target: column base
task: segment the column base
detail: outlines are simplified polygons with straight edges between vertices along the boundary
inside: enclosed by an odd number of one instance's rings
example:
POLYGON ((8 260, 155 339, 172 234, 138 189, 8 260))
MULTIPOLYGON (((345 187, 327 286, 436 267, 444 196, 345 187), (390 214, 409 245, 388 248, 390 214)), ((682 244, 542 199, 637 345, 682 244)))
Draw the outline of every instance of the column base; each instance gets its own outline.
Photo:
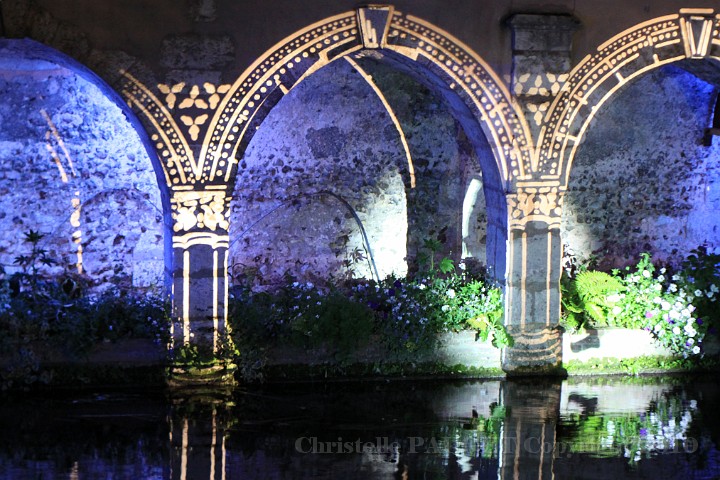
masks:
POLYGON ((168 386, 173 387, 232 387, 237 385, 237 381, 234 377, 238 367, 233 363, 218 363, 207 365, 176 364, 169 367, 167 382, 168 386))
POLYGON ((502 361, 502 368, 506 373, 508 377, 527 376, 568 376, 562 365, 562 329, 558 327, 548 327, 544 324, 527 324, 523 326, 515 325, 505 326, 515 342, 513 347, 504 349, 502 361))

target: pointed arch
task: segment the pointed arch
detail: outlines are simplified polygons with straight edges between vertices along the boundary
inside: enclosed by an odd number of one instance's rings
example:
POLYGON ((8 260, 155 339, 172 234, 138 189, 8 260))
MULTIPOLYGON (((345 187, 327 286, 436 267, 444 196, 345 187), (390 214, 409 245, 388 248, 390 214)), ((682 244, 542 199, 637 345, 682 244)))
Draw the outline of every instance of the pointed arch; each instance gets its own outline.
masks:
POLYGON ((495 178, 498 190, 504 191, 514 178, 526 175, 531 170, 528 127, 506 88, 491 68, 466 46, 446 32, 418 18, 398 12, 388 6, 373 6, 327 18, 293 34, 277 44, 250 66, 232 86, 220 104, 210 125, 200 158, 204 161, 202 168, 202 181, 209 183, 232 183, 238 160, 259 125, 273 106, 302 79, 336 59, 370 49, 376 49, 413 71, 423 70, 425 81, 440 89, 453 108, 466 129, 482 132, 492 148, 494 165, 488 175, 495 178))
MULTIPOLYGON (((74 229, 72 240, 77 246, 77 269, 83 273, 83 251, 87 260, 87 247, 80 228, 80 220, 88 206, 92 206, 113 195, 123 195, 128 200, 148 207, 156 219, 156 213, 162 215, 162 226, 158 225, 157 234, 162 227, 162 243, 156 242, 163 251, 162 266, 165 286, 169 288, 171 267, 170 244, 171 237, 170 198, 169 185, 162 166, 151 141, 136 115, 116 91, 87 66, 49 46, 30 39, 0 39, 0 70, 23 79, 21 85, 34 88, 35 83, 27 81, 27 77, 46 78, 51 75, 65 76, 85 88, 92 89, 91 99, 101 102, 87 114, 93 121, 97 121, 103 113, 109 112, 113 121, 122 125, 113 125, 126 135, 131 134, 133 138, 122 137, 122 142, 114 140, 113 133, 106 137, 104 131, 98 143, 107 149, 102 156, 94 157, 97 164, 109 162, 104 160, 108 156, 114 159, 127 153, 128 159, 135 158, 130 153, 150 162, 144 169, 134 169, 132 173, 146 172, 148 176, 128 177, 126 168, 132 161, 123 164, 119 161, 108 165, 104 173, 111 173, 105 179, 98 177, 98 184, 104 186, 82 192, 81 188, 85 173, 80 168, 86 157, 73 160, 72 148, 87 147, 83 131, 79 129, 81 141, 71 137, 63 139, 63 130, 53 117, 55 112, 36 105, 51 101, 56 93, 52 92, 39 97, 39 102, 28 104, 28 108, 38 108, 34 113, 46 122, 45 147, 53 163, 57 166, 60 185, 71 186, 74 193, 66 206, 72 211, 66 218, 61 217, 60 225, 68 224, 74 229), (144 190, 136 190, 133 181, 143 180, 144 190), (148 200, 147 193, 159 197, 159 202, 148 200), (119 144, 128 151, 117 152, 119 144), (118 183, 112 183, 118 177, 118 183)), ((77 122, 88 122, 82 117, 84 109, 79 109, 77 122)), ((93 168, 98 166, 94 163, 87 163, 93 168)), ((34 171, 21 174, 38 174, 34 171)), ((65 109, 74 107, 64 104, 65 109)), ((15 128, 11 122, 8 128, 15 128)))
POLYGON ((715 14, 713 9, 681 9, 679 13, 656 18, 637 25, 617 35, 598 47, 597 53, 587 56, 571 73, 563 89, 553 102, 544 121, 538 144, 539 154, 539 171, 543 179, 558 179, 562 188, 567 186, 574 156, 592 119, 602 104, 637 76, 667 64, 684 61, 695 63, 703 61, 720 62, 720 14, 715 14))

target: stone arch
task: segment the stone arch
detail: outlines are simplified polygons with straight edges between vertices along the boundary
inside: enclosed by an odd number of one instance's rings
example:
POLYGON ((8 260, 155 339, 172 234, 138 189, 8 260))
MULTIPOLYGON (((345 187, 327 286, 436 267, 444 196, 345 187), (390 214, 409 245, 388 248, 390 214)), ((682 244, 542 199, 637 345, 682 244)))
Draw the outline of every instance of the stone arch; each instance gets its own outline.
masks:
POLYGON ((222 177, 227 183, 232 180, 238 155, 247 146, 255 128, 284 94, 305 77, 333 60, 367 49, 378 49, 403 63, 422 68, 432 74, 427 80, 444 89, 443 95, 454 94, 456 98, 452 103, 463 116, 470 116, 486 136, 494 153, 498 180, 504 188, 514 179, 527 175, 531 169, 528 145, 528 130, 523 117, 509 93, 495 73, 470 49, 446 32, 415 17, 398 12, 389 6, 363 8, 328 18, 297 32, 279 43, 260 58, 232 85, 216 112, 200 157, 205 159, 202 169, 202 181, 213 182, 222 177))
POLYGON ((713 9, 694 9, 686 8, 677 13, 649 20, 622 32, 598 47, 597 53, 587 56, 573 71, 549 110, 544 122, 545 127, 538 141, 538 171, 547 178, 557 178, 563 190, 567 185, 574 155, 591 121, 600 106, 633 79, 646 72, 671 63, 686 62, 690 69, 697 68, 699 64, 720 62, 720 14, 715 14, 713 9))
POLYGON ((480 155, 485 160, 482 166, 486 200, 492 220, 488 234, 488 263, 494 265, 496 274, 501 277, 505 270, 505 245, 507 237, 507 211, 505 194, 514 180, 528 176, 532 168, 527 142, 529 138, 527 126, 508 91, 492 70, 472 51, 447 33, 417 18, 397 12, 391 6, 375 6, 341 14, 318 22, 281 41, 253 64, 230 88, 218 107, 199 155, 203 166, 197 168, 200 183, 222 183, 229 186, 234 183, 238 163, 258 126, 283 96, 306 77, 333 61, 371 51, 393 66, 417 79, 444 98, 478 151, 487 150, 488 143, 492 154, 480 155))
MULTIPOLYGON (((92 71, 75 60, 47 46, 29 39, 17 40, 0 40, 0 67, 8 89, 21 84, 32 90, 34 83, 47 84, 44 91, 29 94, 34 95, 32 105, 27 106, 28 112, 13 112, 14 116, 32 113, 25 121, 2 122, 8 125, 2 146, 6 154, 14 155, 15 150, 20 149, 34 165, 33 175, 48 174, 36 186, 40 209, 29 206, 12 210, 21 221, 27 214, 27 225, 14 228, 19 234, 22 229, 38 229, 39 217, 48 218, 43 225, 51 236, 68 236, 55 241, 67 257, 77 257, 78 271, 82 271, 83 259, 87 261, 106 240, 92 238, 85 229, 88 216, 96 219, 104 215, 99 209, 113 207, 102 201, 109 192, 120 192, 127 197, 136 198, 140 207, 134 214, 132 223, 149 235, 129 234, 125 244, 126 258, 120 262, 133 269, 128 278, 135 286, 162 279, 165 288, 169 285, 169 202, 169 193, 158 158, 137 118, 120 96, 92 71), (77 89, 75 95, 82 106, 69 110, 65 103, 63 86, 77 89), (52 198, 54 190, 62 197, 61 205, 41 206, 45 194, 52 198), (149 160, 150 165, 139 167, 134 164, 136 158, 149 160), (59 99, 53 101, 53 90, 59 99), (137 257, 142 250, 144 258, 137 257), (145 210, 143 219, 140 210, 145 210), (68 254, 68 245, 73 251, 68 254)), ((107 278, 86 264, 84 271, 90 272, 95 280, 102 283, 107 278)), ((17 168, 27 169, 28 165, 15 165, 14 170, 22 179, 26 175, 17 168)), ((92 258, 96 265, 106 260, 92 258)))

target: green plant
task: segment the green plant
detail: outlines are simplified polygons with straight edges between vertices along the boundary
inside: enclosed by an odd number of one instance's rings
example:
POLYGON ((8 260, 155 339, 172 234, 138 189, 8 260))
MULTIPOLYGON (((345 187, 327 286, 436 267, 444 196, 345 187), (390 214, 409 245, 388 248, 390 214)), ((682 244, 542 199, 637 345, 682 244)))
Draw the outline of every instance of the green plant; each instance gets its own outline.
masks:
POLYGON ((709 254, 706 246, 701 246, 691 252, 691 253, 682 264, 681 269, 674 278, 680 288, 692 295, 692 305, 695 306, 698 319, 704 322, 718 320, 718 310, 716 304, 720 295, 720 254, 709 254))
POLYGON ((589 319, 589 323, 599 326, 614 326, 628 328, 642 328, 651 333, 659 342, 676 354, 684 357, 702 354, 702 342, 712 319, 714 303, 717 299, 717 259, 709 255, 691 255, 680 272, 671 276, 665 268, 657 269, 648 253, 641 255, 636 267, 613 271, 609 274, 594 271, 582 272, 562 290, 565 295, 563 302, 565 310, 563 321, 568 328, 577 327, 589 319), (701 305, 706 316, 702 316, 696 305, 701 305), (696 271, 700 280, 695 280, 696 271), (578 282, 578 279, 591 280, 578 282))
POLYGON ((26 241, 31 244, 31 253, 15 258, 21 270, 10 275, 0 272, 0 355, 9 358, 9 363, 0 376, 0 383, 18 383, 14 379, 21 371, 30 382, 47 380, 37 372, 45 350, 49 347, 64 354, 82 358, 96 345, 103 342, 112 342, 126 338, 147 338, 164 345, 169 341, 169 300, 160 294, 152 291, 137 291, 112 288, 96 294, 88 288, 89 280, 77 274, 50 275, 41 269, 57 264, 39 244, 45 235, 31 230, 25 234, 26 241))
POLYGON ((442 333, 469 329, 475 331, 479 340, 490 341, 499 348, 513 345, 513 341, 503 324, 503 291, 484 278, 466 273, 462 264, 457 268, 448 260, 429 264, 430 269, 411 278, 388 277, 381 281, 353 279, 320 287, 311 283, 301 283, 288 276, 286 285, 271 291, 254 291, 246 286, 236 286, 231 294, 229 316, 233 338, 238 348, 240 369, 252 378, 261 379, 270 346, 290 346, 320 349, 335 354, 336 361, 344 363, 350 360, 353 352, 377 338, 398 362, 411 361, 421 352, 431 352, 437 345, 442 333))
POLYGON ((564 282, 563 289, 562 303, 566 313, 566 322, 576 329, 589 323, 593 326, 608 326, 608 315, 615 304, 615 295, 623 291, 624 287, 619 279, 604 272, 596 271, 581 271, 570 282, 564 282))

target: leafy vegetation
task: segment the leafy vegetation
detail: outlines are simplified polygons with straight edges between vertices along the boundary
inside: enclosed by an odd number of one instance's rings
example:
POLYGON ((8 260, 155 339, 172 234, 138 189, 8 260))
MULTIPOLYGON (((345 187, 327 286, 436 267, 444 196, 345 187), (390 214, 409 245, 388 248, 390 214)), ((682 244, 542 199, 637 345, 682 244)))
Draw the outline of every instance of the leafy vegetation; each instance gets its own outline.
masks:
POLYGON ((667 267, 656 268, 649 254, 643 254, 635 267, 629 267, 607 273, 580 268, 576 271, 566 271, 562 284, 564 310, 562 322, 566 328, 573 330, 589 327, 608 327, 641 328, 651 333, 659 343, 670 349, 673 353, 684 357, 702 355, 705 335, 716 333, 713 323, 719 321, 717 304, 720 281, 720 256, 708 254, 704 247, 693 251, 678 272, 671 273, 667 267))
POLYGON ((79 358, 87 355, 94 346, 103 342, 113 342, 126 338, 146 338, 165 345, 169 340, 169 305, 167 299, 157 292, 133 291, 111 288, 101 292, 93 292, 89 287, 89 279, 77 274, 66 274, 55 278, 45 274, 45 268, 57 264, 39 244, 45 236, 32 230, 25 234, 25 240, 30 246, 30 254, 18 256, 14 262, 21 268, 10 275, 0 268, 0 356, 9 360, 0 370, 0 386, 6 388, 20 383, 27 384, 50 380, 39 376, 39 362, 48 347, 65 356, 79 358))
POLYGON ((245 378, 261 378, 266 359, 268 346, 329 350, 339 362, 349 362, 352 353, 372 342, 392 353, 398 362, 412 361, 418 352, 433 351, 442 333, 473 329, 478 340, 489 341, 498 348, 512 345, 513 340, 504 327, 502 291, 481 274, 467 272, 463 263, 457 268, 449 258, 436 259, 439 244, 435 241, 426 241, 421 263, 422 270, 413 278, 389 277, 381 281, 350 279, 322 286, 298 282, 289 276, 284 286, 273 291, 256 292, 247 287, 236 287, 230 302, 230 323, 239 354, 239 362, 245 378))

